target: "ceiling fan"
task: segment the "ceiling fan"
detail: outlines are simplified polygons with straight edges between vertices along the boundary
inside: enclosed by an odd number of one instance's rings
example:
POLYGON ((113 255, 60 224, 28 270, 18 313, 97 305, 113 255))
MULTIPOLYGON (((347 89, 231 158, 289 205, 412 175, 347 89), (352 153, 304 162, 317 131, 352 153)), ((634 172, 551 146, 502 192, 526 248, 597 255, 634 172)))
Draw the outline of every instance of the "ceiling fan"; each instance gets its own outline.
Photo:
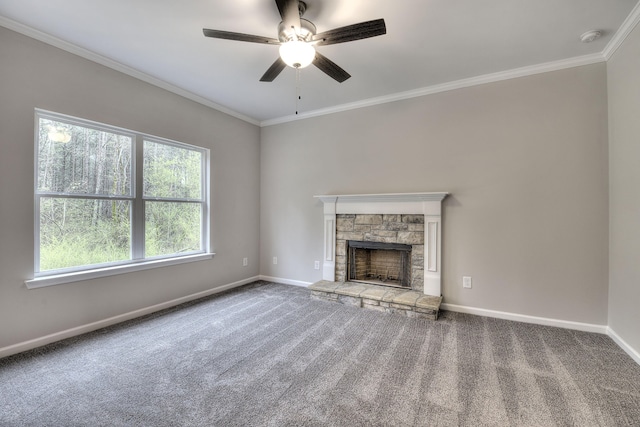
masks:
POLYGON ((259 81, 272 82, 283 70, 287 65, 297 69, 313 64, 326 74, 341 83, 351 77, 345 70, 323 55, 316 51, 314 47, 341 43, 373 37, 386 34, 386 28, 384 19, 380 19, 363 22, 330 30, 317 34, 315 25, 302 17, 307 8, 306 2, 298 0, 275 0, 279 12, 282 19, 278 27, 278 39, 247 34, 209 29, 202 29, 205 37, 275 45, 280 45, 280 56, 263 75, 259 81))

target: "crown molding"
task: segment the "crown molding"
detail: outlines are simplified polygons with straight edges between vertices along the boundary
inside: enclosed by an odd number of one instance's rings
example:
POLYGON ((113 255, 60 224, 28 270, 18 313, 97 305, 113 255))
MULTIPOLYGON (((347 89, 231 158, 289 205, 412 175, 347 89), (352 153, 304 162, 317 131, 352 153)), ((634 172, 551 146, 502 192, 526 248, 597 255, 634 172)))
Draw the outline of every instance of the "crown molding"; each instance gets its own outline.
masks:
POLYGON ((603 51, 602 53, 606 61, 608 61, 622 44, 624 41, 637 25, 640 21, 640 1, 634 8, 614 35, 603 51))
POLYGON ((364 100, 294 115, 262 121, 259 126, 264 127, 299 120, 383 104, 393 102, 475 86, 555 71, 597 63, 605 62, 605 57, 600 53, 556 61, 499 72, 422 88, 364 100))
POLYGON ((183 97, 254 125, 260 125, 260 122, 256 120, 193 93, 111 59, 35 29, 2 16, 0 16, 0 26, 53 46, 83 58, 107 67, 183 97))
POLYGON ((582 56, 504 71, 440 84, 407 91, 311 111, 299 114, 260 121, 230 109, 203 97, 108 58, 25 25, 4 17, 0 16, 0 25, 9 29, 123 73, 198 103, 257 126, 264 127, 383 104, 475 86, 587 65, 608 61, 615 52, 640 21, 640 3, 638 3, 626 19, 602 52, 594 54, 582 56))

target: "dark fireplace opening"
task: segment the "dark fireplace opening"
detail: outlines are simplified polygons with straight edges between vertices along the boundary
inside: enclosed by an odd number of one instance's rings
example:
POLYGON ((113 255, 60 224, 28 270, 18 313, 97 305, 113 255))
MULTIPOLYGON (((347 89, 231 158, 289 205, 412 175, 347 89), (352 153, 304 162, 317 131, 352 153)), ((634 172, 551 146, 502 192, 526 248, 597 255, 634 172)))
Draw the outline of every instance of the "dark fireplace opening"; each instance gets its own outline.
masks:
POLYGON ((411 245, 392 243, 353 241, 349 240, 347 244, 347 280, 352 281, 411 289, 411 245))

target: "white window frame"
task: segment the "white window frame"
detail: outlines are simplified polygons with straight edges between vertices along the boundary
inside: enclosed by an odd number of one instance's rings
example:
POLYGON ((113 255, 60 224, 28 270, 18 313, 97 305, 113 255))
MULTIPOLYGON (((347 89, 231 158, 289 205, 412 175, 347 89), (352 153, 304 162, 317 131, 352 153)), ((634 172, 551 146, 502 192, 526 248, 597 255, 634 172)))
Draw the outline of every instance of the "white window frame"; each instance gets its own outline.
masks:
POLYGON ((166 266, 211 259, 215 254, 210 251, 210 150, 205 148, 88 120, 35 108, 34 141, 35 146, 34 161, 34 277, 25 281, 26 286, 30 289, 96 278, 166 266), (129 196, 100 196, 81 194, 64 194, 38 191, 39 133, 39 123, 41 118, 67 123, 132 137, 131 191, 129 196), (131 201, 131 260, 66 268, 42 272, 39 271, 40 259, 40 198, 50 196, 83 199, 110 199, 131 201), (201 203, 201 250, 179 255, 175 254, 151 257, 144 257, 145 234, 145 215, 144 211, 145 201, 170 201, 184 202, 184 199, 175 199, 143 197, 143 179, 144 141, 163 144, 196 151, 201 154, 202 164, 201 185, 202 201, 189 200, 189 203, 201 203))

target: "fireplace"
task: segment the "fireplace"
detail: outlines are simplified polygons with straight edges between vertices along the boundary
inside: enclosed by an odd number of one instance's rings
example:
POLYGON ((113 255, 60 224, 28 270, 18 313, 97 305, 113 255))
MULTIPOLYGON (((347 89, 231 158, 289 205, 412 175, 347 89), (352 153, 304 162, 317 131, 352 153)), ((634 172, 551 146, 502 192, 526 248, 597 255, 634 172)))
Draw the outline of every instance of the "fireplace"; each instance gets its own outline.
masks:
POLYGON ((408 214, 337 214, 335 232, 335 279, 340 282, 347 281, 367 282, 371 284, 400 287, 422 292, 424 288, 424 215, 408 214))
POLYGON ((356 241, 348 240, 347 245, 347 279, 350 281, 388 286, 411 289, 411 245, 378 242, 356 241))
POLYGON ((423 294, 441 297, 441 203, 448 193, 439 193, 402 193, 346 195, 322 195, 314 196, 324 204, 324 249, 322 269, 322 280, 341 282, 352 280, 347 277, 347 241, 360 241, 389 243, 411 245, 412 249, 409 255, 411 261, 410 288, 423 294))

